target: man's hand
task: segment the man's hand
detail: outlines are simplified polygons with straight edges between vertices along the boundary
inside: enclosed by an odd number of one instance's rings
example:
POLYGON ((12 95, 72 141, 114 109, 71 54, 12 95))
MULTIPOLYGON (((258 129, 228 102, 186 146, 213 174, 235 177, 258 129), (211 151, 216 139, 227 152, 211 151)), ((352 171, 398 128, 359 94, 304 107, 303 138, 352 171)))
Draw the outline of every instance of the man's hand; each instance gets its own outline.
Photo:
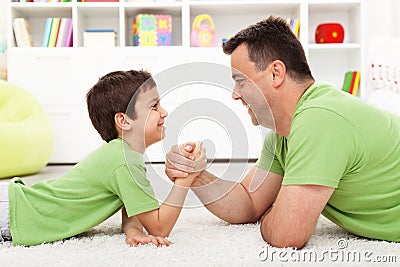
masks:
POLYGON ((165 168, 165 172, 168 177, 174 182, 176 178, 188 178, 189 174, 191 174, 189 178, 193 178, 200 174, 206 167, 207 161, 205 150, 202 146, 201 142, 190 142, 179 145, 174 145, 171 149, 166 155, 165 168))
POLYGON ((168 246, 172 243, 170 241, 164 238, 160 237, 155 237, 151 235, 146 235, 142 232, 137 229, 132 229, 126 236, 126 244, 130 245, 131 246, 138 246, 139 244, 143 245, 151 243, 152 244, 156 246, 168 246))

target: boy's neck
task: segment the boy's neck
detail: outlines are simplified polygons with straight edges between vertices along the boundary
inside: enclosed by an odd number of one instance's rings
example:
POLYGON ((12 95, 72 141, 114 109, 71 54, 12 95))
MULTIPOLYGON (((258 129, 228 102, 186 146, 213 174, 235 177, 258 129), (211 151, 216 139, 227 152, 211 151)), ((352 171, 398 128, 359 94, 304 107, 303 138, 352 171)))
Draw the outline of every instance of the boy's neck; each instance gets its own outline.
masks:
POLYGON ((123 138, 119 136, 122 140, 128 144, 131 149, 143 155, 146 149, 146 148, 143 141, 136 138, 132 139, 133 138, 123 138))

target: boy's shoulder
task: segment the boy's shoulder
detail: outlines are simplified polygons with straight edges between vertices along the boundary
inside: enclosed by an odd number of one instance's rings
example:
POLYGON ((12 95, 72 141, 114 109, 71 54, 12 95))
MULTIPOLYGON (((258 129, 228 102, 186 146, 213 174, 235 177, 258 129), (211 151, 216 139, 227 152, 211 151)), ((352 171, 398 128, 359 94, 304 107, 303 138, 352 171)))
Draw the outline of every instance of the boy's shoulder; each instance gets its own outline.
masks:
POLYGON ((101 166, 120 165, 144 165, 144 161, 143 156, 139 153, 131 149, 129 145, 123 140, 119 138, 117 138, 108 142, 104 142, 99 148, 92 152, 83 160, 80 162, 89 162, 96 163, 100 169, 101 166))

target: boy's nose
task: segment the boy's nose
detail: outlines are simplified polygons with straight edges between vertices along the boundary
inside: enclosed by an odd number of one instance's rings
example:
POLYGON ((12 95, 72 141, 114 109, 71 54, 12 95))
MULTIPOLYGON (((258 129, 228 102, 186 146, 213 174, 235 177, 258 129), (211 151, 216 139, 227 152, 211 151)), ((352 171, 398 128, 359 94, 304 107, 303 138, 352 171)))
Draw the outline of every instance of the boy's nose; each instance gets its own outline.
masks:
POLYGON ((168 112, 163 108, 160 109, 162 109, 161 112, 161 116, 164 117, 168 116, 168 112))

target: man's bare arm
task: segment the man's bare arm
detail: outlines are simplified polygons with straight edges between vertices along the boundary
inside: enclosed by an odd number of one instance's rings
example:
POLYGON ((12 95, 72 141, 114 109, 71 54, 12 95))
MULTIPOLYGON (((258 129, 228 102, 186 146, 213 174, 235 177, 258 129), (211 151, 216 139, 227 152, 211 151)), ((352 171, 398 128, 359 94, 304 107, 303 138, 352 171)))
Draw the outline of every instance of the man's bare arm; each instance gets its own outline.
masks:
POLYGON ((282 180, 282 176, 267 171, 257 167, 253 167, 249 173, 245 177, 241 183, 237 183, 220 179, 205 170, 195 178, 191 188, 199 198, 213 214, 225 221, 232 223, 243 223, 256 222, 272 204, 275 200, 280 188, 282 180))
POLYGON ((261 232, 263 239, 273 246, 280 247, 289 247, 302 248, 312 235, 314 231, 319 216, 335 189, 330 187, 315 185, 287 185, 282 187, 276 200, 273 206, 263 218, 261 222, 261 232))

